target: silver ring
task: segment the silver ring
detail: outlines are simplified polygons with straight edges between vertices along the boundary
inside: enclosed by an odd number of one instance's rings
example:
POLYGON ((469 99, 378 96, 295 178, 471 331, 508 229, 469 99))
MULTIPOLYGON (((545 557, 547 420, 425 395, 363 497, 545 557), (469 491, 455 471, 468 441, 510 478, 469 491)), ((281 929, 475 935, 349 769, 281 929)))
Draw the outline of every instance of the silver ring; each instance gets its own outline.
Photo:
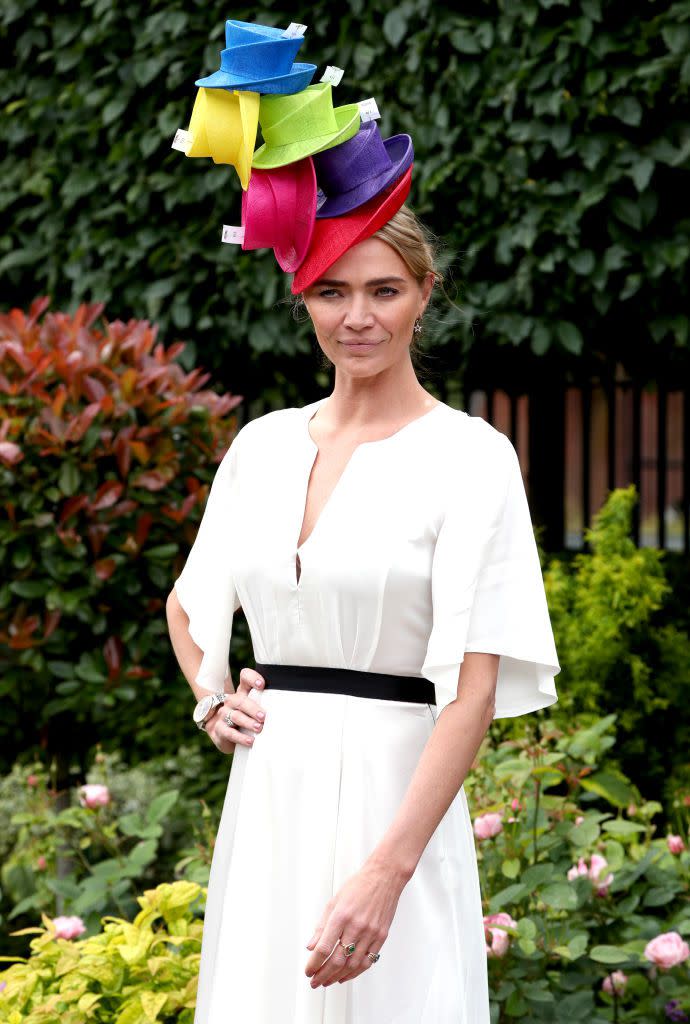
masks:
POLYGON ((236 724, 232 720, 231 715, 231 711, 228 711, 224 717, 224 721, 227 726, 233 728, 238 728, 236 724))
POLYGON ((380 957, 380 953, 377 953, 367 952, 367 957, 369 957, 372 963, 376 963, 378 961, 380 957))

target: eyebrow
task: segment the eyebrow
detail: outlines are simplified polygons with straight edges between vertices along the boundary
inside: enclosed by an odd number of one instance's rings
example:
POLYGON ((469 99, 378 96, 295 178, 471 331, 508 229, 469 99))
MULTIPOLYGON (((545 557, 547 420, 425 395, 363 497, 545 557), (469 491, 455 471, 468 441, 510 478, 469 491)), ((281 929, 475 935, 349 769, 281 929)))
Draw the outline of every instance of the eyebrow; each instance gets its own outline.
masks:
MULTIPOLYGON (((366 286, 377 286, 393 282, 405 284, 405 279, 397 276, 389 276, 370 280, 366 282, 366 286)), ((349 282, 340 280, 322 278, 313 283, 312 287, 323 286, 347 286, 349 282)))

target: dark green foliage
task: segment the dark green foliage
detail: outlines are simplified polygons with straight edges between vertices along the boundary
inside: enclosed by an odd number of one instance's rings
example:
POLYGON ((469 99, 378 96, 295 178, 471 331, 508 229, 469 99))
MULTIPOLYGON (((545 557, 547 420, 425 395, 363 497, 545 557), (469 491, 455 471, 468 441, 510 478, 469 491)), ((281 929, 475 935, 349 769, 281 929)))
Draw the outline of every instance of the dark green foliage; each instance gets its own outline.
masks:
MULTIPOLYGON (((1 302, 25 305, 37 293, 49 292, 63 308, 82 300, 105 301, 111 317, 148 317, 197 343, 212 371, 231 364, 250 394, 262 393, 271 404, 285 404, 309 390, 314 373, 308 330, 293 324, 282 305, 289 284, 269 252, 249 253, 219 242, 222 223, 240 223, 240 189, 234 170, 170 150, 173 132, 188 123, 195 93, 194 78, 217 67, 226 16, 285 25, 296 17, 310 25, 301 54, 319 65, 336 64, 347 70, 336 103, 377 96, 383 134, 409 130, 415 139, 416 159, 411 204, 458 255, 456 277, 466 318, 443 306, 435 334, 449 369, 458 369, 471 345, 506 344, 600 360, 621 358, 634 370, 653 352, 683 355, 689 338, 683 279, 690 246, 688 207, 690 24, 687 4, 665 0, 632 7, 621 0, 490 0, 457 6, 412 0, 367 7, 357 0, 345 8, 319 1, 302 10, 269 4, 257 8, 86 0, 82 5, 7 0, 0 21, 3 50, 10 57, 0 79, 3 102, 0 204, 7 227, 0 239, 1 302)), ((183 356, 192 366, 196 355, 192 345, 183 356)))

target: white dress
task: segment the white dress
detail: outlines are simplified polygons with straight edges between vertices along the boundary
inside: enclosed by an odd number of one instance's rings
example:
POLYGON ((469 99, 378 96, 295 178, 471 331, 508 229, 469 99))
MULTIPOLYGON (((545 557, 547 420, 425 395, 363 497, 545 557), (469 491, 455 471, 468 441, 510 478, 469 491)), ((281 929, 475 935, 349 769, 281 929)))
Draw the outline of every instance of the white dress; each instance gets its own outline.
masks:
POLYGON ((304 407, 274 411, 247 423, 238 433, 216 473, 197 538, 175 587, 203 657, 196 681, 209 690, 221 689, 227 674, 233 612, 244 609, 257 663, 328 666, 423 677, 434 683, 437 706, 345 695, 272 690, 251 693, 266 709, 266 723, 251 748, 236 746, 209 881, 195 1024, 489 1024, 489 1007, 483 915, 471 817, 462 787, 436 829, 401 897, 379 961, 351 982, 313 989, 304 971, 310 952, 306 947, 328 900, 362 865, 392 821, 440 712, 457 694, 458 674, 465 650, 500 654, 495 717, 517 716, 549 706, 558 700, 554 680, 559 668, 527 501, 517 456, 509 439, 484 421, 442 403, 385 439, 359 443, 300 552, 301 574, 297 581, 296 554, 311 468, 318 450, 307 425, 325 398, 304 407))

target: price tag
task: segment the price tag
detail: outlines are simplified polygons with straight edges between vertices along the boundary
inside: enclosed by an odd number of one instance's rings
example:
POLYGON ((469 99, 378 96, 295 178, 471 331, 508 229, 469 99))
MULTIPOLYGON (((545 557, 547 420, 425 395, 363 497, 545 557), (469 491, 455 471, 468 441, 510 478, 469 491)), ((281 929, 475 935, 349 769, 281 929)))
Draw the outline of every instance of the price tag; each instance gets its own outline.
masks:
POLYGON ((223 225, 222 234, 222 243, 228 243, 241 244, 244 242, 245 232, 245 227, 225 225, 223 225))
POLYGON ((178 128, 170 148, 186 153, 193 144, 193 136, 191 132, 178 128))
POLYGON ((282 34, 284 38, 293 38, 302 36, 306 33, 307 26, 302 24, 294 23, 290 23, 287 29, 284 30, 282 34))
POLYGON ((358 103, 362 123, 381 118, 380 117, 380 113, 374 98, 369 98, 358 103))
POLYGON ((340 82, 344 74, 344 70, 334 66, 327 66, 325 71, 320 80, 322 82, 330 82, 335 88, 340 82))

